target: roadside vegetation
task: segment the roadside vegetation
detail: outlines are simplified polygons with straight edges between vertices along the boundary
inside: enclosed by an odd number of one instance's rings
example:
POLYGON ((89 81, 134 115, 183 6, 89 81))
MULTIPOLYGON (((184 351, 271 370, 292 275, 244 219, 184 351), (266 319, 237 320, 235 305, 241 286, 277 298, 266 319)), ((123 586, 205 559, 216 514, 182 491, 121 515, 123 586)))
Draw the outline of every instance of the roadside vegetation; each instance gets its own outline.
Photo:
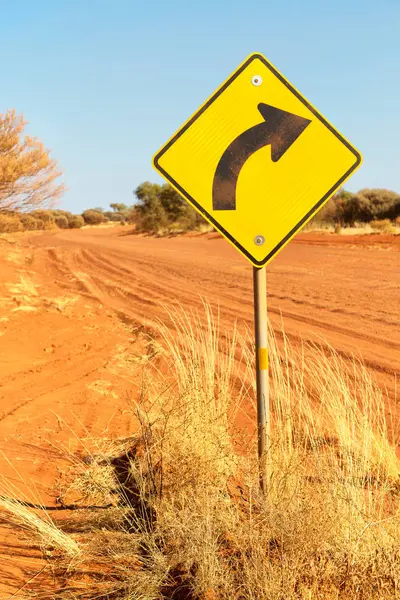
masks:
MULTIPOLYGON (((122 204, 112 205, 114 212, 104 212, 102 208, 85 211, 82 215, 86 223, 100 224, 110 220, 134 225, 136 232, 149 233, 155 235, 171 235, 191 231, 205 231, 213 229, 200 214, 191 207, 169 184, 162 185, 144 182, 134 190, 136 203, 129 207, 122 204)), ((338 233, 347 228, 356 228, 371 233, 400 233, 400 194, 384 189, 363 189, 355 194, 341 189, 307 225, 307 229, 325 229, 338 233)))
POLYGON ((270 370, 272 421, 268 458, 270 476, 265 500, 259 491, 254 416, 255 385, 252 335, 222 332, 209 307, 205 315, 170 313, 174 328, 158 327, 154 352, 144 371, 141 402, 127 404, 137 415, 140 429, 126 439, 83 439, 85 450, 77 455, 64 450, 70 466, 60 475, 56 493, 60 507, 74 508, 59 518, 12 499, 13 491, 9 484, 3 489, 0 504, 3 519, 28 536, 28 543, 42 549, 46 567, 24 587, 24 594, 45 599, 70 598, 96 598, 130 600, 176 599, 185 600, 269 600, 392 599, 398 597, 400 581, 399 461, 395 451, 396 422, 385 417, 385 397, 356 359, 350 369, 336 352, 308 344, 294 348, 281 331, 276 339, 271 332, 271 366, 270 370))
MULTIPOLYGON (((0 115, 0 233, 14 233, 24 231, 58 229, 69 229, 110 224, 133 225, 135 232, 157 235, 172 235, 189 231, 209 231, 213 229, 169 184, 162 185, 146 182, 139 185, 134 191, 134 203, 129 206, 123 203, 112 202, 109 210, 99 207, 90 208, 77 215, 67 211, 55 209, 55 205, 66 189, 60 178, 62 173, 50 152, 38 139, 25 135, 26 120, 11 109, 0 115)), ((392 191, 383 189, 363 189, 355 194, 341 189, 308 224, 308 229, 327 229, 340 233, 344 228, 368 226, 368 232, 395 233, 400 231, 400 195, 392 191)))
POLYGON ((334 227, 336 232, 340 232, 340 228, 369 226, 373 232, 394 233, 400 226, 400 195, 392 191, 384 189, 363 189, 355 194, 345 190, 340 190, 333 197, 309 223, 310 227, 334 227))
MULTIPOLYGON (((308 229, 330 229, 338 233, 344 228, 369 226, 371 232, 388 233, 394 233, 400 230, 400 194, 384 189, 364 189, 354 194, 345 190, 339 190, 317 215, 308 224, 308 229)), ((135 191, 136 203, 130 210, 129 221, 135 223, 137 231, 149 232, 155 234, 164 233, 168 234, 185 231, 202 229, 207 226, 206 221, 168 184, 161 185, 144 182, 135 191)))

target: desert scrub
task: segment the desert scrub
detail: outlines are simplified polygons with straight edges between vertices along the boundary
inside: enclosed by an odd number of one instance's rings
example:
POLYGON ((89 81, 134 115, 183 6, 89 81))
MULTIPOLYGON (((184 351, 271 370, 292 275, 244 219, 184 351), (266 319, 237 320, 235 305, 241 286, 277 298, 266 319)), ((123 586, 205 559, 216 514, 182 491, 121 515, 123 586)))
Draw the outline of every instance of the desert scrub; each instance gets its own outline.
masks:
POLYGON ((379 220, 371 220, 370 225, 374 232, 388 233, 392 233, 394 229, 393 230, 393 225, 390 219, 383 219, 379 220))
MULTIPOLYGON (((397 598, 400 574, 399 464, 392 439, 396 423, 386 423, 385 399, 360 362, 354 360, 350 367, 334 350, 303 343, 293 347, 282 331, 278 341, 270 331, 271 435, 268 457, 270 477, 266 499, 259 492, 254 416, 254 380, 253 347, 251 335, 222 331, 216 318, 207 306, 204 315, 169 312, 169 328, 160 324, 156 337, 163 350, 149 365, 140 403, 130 405, 138 416, 139 430, 128 439, 86 440, 86 456, 69 456, 71 465, 60 481, 59 502, 65 506, 73 501, 81 510, 71 511, 68 519, 50 521, 55 532, 48 536, 47 559, 53 578, 36 579, 24 589, 45 598, 79 597, 83 598, 237 600, 381 599, 397 598), (167 368, 160 369, 160 359, 167 368)), ((43 547, 47 532, 18 514, 17 504, 3 505, 5 516, 29 529, 43 547)))
POLYGON ((19 218, 13 214, 1 213, 0 211, 0 233, 13 233, 23 231, 24 227, 19 218))

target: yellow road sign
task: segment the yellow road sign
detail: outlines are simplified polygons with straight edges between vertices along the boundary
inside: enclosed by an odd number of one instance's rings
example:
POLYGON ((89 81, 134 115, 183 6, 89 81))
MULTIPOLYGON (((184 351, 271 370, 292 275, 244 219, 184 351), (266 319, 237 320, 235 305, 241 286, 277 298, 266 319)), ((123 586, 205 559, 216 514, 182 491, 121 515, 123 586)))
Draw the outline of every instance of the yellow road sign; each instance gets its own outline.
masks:
POLYGON ((162 176, 256 266, 265 265, 325 203, 361 163, 361 155, 277 70, 266 58, 259 54, 253 54, 243 63, 160 150, 153 159, 154 166, 162 176))

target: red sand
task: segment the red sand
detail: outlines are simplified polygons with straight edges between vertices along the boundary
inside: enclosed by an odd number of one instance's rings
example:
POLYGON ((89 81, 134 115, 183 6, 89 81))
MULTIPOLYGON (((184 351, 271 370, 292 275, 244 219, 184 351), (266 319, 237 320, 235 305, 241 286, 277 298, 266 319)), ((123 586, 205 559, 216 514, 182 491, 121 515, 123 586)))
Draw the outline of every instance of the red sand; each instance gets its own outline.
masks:
MULTIPOLYGON (((229 329, 236 318, 252 324, 252 270, 250 264, 217 234, 158 239, 133 235, 125 227, 47 233, 21 237, 15 245, 0 240, 0 450, 12 463, 1 457, 1 471, 15 487, 9 495, 25 494, 30 500, 53 504, 55 499, 48 496, 49 486, 54 483, 60 458, 59 446, 65 444, 73 450, 84 444, 80 439, 91 435, 116 434, 121 437, 135 428, 135 417, 126 410, 126 394, 137 397, 140 381, 132 377, 124 364, 124 352, 145 352, 145 336, 140 335, 141 326, 151 327, 157 318, 163 318, 165 305, 178 302, 186 309, 202 306, 202 298, 207 298, 215 308, 219 305, 223 326, 229 329), (136 335, 127 324, 139 326, 136 335)), ((393 403, 397 400, 395 377, 400 368, 400 236, 349 236, 301 234, 268 267, 268 300, 270 321, 278 326, 282 317, 286 332, 295 343, 302 339, 325 340, 345 357, 355 354, 362 358, 380 385, 386 387, 393 403)), ((0 524, 1 548, 0 593, 14 593, 24 582, 26 561, 38 560, 21 537, 0 524)))

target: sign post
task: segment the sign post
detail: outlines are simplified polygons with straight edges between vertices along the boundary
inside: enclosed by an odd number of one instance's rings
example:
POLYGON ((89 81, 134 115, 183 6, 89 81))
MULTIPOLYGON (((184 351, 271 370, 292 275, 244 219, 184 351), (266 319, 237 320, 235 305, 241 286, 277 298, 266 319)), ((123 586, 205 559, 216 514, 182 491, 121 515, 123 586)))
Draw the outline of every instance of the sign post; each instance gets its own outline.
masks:
POLYGON ((361 164, 361 155, 262 54, 251 54, 235 71, 164 145, 153 158, 154 168, 238 250, 250 261, 254 268, 254 296, 256 347, 258 430, 261 487, 266 491, 270 418, 269 409, 265 265, 273 259, 305 224, 313 217, 361 164))
POLYGON ((266 266, 259 268, 253 266, 254 308, 255 342, 256 354, 256 378, 257 412, 258 452, 259 464, 259 478, 262 491, 266 496, 269 477, 268 460, 268 454, 270 427, 269 392, 268 337, 267 304, 266 275, 266 266))

